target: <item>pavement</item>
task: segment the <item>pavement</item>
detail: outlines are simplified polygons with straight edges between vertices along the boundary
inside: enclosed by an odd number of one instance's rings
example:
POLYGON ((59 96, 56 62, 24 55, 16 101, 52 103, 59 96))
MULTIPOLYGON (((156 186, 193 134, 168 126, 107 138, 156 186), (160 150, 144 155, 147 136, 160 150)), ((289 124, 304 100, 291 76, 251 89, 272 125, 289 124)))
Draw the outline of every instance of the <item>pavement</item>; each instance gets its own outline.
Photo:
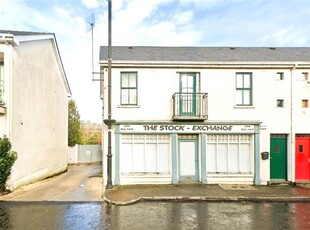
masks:
POLYGON ((129 205, 141 201, 154 201, 187 202, 197 201, 206 202, 286 202, 305 202, 310 203, 310 183, 306 184, 298 184, 294 186, 289 184, 280 184, 264 186, 244 185, 209 185, 198 183, 192 183, 173 185, 137 185, 115 186, 111 189, 104 189, 102 181, 102 164, 83 164, 81 165, 70 165, 67 172, 61 174, 20 188, 8 194, 0 196, 0 205, 2 201, 24 201, 28 202, 45 201, 64 202, 68 201, 73 202, 106 202, 116 205, 129 205))
POLYGON ((183 202, 203 201, 204 202, 240 202, 244 201, 253 202, 304 202, 310 203, 310 184, 299 184, 294 186, 287 184, 272 185, 264 186, 242 185, 209 185, 197 183, 197 184, 160 185, 136 185, 116 186, 112 189, 104 191, 104 200, 112 204, 119 205, 127 205, 142 201, 160 201, 183 202))
POLYGON ((10 193, 2 196, 0 194, 0 201, 23 201, 28 202, 45 201, 66 202, 64 201, 73 202, 90 202, 103 200, 102 199, 103 188, 102 183, 102 164, 80 164, 78 165, 69 165, 67 172, 48 178, 44 180, 27 185, 17 189, 10 193))

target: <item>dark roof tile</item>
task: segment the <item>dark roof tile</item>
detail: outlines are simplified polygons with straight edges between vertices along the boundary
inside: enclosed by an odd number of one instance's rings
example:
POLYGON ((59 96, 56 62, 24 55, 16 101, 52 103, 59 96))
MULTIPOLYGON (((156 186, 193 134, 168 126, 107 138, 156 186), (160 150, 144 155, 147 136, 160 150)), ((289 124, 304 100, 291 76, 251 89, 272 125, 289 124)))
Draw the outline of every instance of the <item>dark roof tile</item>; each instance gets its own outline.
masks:
MULTIPOLYGON (((130 47, 126 46, 112 46, 112 60, 128 62, 137 62, 141 61, 146 62, 150 61, 157 62, 310 62, 310 47, 233 47, 159 47, 137 46, 130 47)), ((100 60, 103 61, 107 60, 108 46, 102 46, 100 50, 100 60)))

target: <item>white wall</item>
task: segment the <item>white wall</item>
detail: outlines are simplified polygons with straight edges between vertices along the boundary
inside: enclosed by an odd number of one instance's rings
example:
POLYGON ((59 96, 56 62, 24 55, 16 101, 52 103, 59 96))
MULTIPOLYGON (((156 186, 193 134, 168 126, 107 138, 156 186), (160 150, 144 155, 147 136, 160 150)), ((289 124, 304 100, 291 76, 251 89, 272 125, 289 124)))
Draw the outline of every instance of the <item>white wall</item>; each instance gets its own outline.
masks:
MULTIPOLYGON (((141 68, 137 69, 138 74, 138 106, 130 108, 120 106, 120 71, 135 71, 136 69, 113 69, 112 74, 112 79, 113 117, 117 120, 172 120, 172 94, 179 91, 179 76, 178 72, 199 72, 201 76, 201 92, 208 93, 208 120, 258 120, 263 121, 266 126, 274 132, 289 132, 291 94, 290 96, 291 69, 146 69, 141 68), (236 72, 251 72, 253 77, 253 106, 244 108, 235 106, 235 78, 236 72), (283 108, 277 108, 276 103, 277 99, 283 99, 285 104, 283 108), (284 80, 277 80, 277 72, 284 72, 284 80)), ((301 98, 309 99, 310 85, 301 79, 301 73, 308 70, 293 70, 294 98, 294 117, 297 118, 295 125, 302 130, 309 130, 310 126, 309 121, 306 126, 304 125, 305 121, 310 118, 309 109, 301 109, 301 98)), ((107 107, 107 81, 105 81, 105 104, 107 107)))
POLYGON ((71 164, 77 164, 78 162, 78 145, 76 145, 72 147, 68 147, 68 163, 71 164))
POLYGON ((11 178, 14 188, 36 180, 67 170, 67 164, 68 148, 67 144, 68 110, 67 93, 61 76, 60 67, 57 63, 56 56, 50 39, 32 42, 21 42, 19 47, 15 47, 13 55, 12 90, 12 105, 11 109, 12 115, 12 130, 11 137, 13 148, 18 154, 18 159, 15 163, 11 178))

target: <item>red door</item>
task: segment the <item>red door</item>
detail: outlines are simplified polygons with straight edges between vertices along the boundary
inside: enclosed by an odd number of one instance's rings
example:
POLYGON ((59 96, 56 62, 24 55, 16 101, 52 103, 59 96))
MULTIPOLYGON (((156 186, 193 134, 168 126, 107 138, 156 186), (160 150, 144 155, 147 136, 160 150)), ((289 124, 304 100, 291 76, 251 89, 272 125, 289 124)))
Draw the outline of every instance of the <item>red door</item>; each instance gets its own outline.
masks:
POLYGON ((308 137, 296 137, 295 158, 295 180, 298 181, 309 181, 310 179, 310 138, 308 137))

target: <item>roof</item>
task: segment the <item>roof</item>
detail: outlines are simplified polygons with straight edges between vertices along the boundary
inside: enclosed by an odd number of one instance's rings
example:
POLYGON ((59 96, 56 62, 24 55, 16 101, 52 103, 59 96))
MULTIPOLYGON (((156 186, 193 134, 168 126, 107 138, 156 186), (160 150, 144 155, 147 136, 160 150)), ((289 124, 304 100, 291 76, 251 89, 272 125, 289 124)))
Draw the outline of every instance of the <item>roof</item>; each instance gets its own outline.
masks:
MULTIPOLYGON (((141 46, 134 46, 130 47, 126 46, 112 46, 112 60, 116 61, 133 62, 189 62, 310 62, 310 47, 163 47, 141 46)), ((103 45, 100 49, 100 61, 107 61, 108 47, 103 45)))
POLYGON ((33 35, 47 35, 45 34, 53 35, 53 33, 39 32, 22 31, 4 30, 0 30, 0 33, 11 34, 17 36, 33 35))
POLYGON ((19 43, 29 41, 33 41, 45 39, 51 39, 55 52, 57 55, 57 61, 60 67, 64 84, 68 94, 71 95, 71 91, 67 78, 64 68, 62 60, 60 54, 55 34, 54 33, 40 32, 21 31, 5 30, 0 30, 0 42, 3 38, 5 40, 3 41, 8 41, 15 46, 19 45, 19 43), (6 36, 8 35, 9 37, 6 36))

